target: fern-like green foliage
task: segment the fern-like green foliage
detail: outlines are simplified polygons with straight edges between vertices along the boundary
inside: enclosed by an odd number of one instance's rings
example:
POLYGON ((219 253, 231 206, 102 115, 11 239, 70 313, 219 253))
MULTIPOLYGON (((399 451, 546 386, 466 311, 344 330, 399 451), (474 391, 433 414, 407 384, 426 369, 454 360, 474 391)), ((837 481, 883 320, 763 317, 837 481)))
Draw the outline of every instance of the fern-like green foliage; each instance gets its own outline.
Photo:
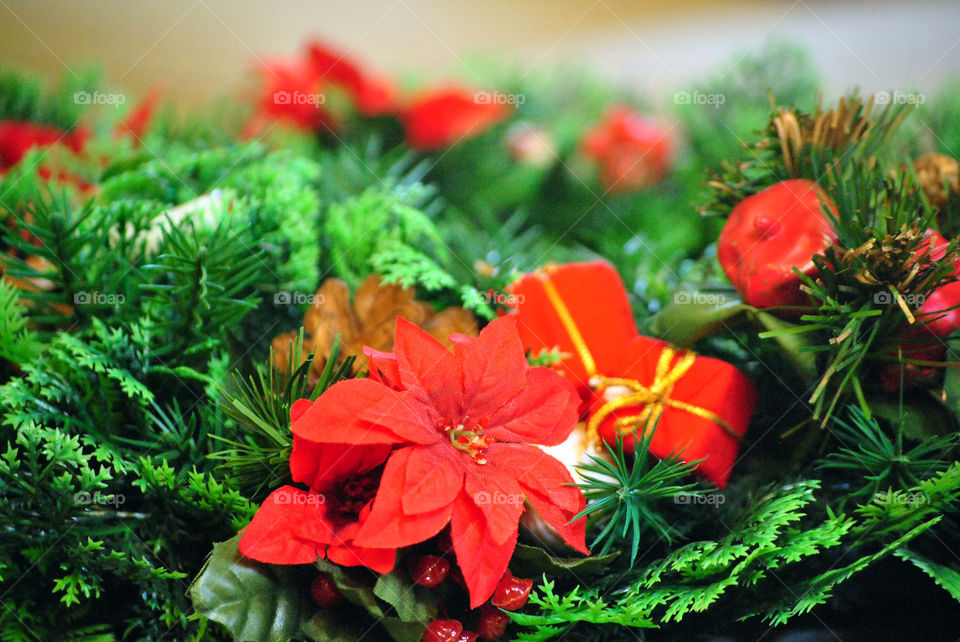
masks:
POLYGON ((839 584, 937 526, 960 495, 960 463, 909 489, 873 499, 857 508, 856 517, 821 509, 816 499, 822 484, 812 479, 780 487, 756 496, 720 539, 690 542, 633 574, 626 574, 626 585, 603 596, 598 591, 579 588, 560 596, 554 592, 555 584, 546 580, 531 600, 540 610, 535 614, 511 614, 515 622, 534 628, 521 638, 527 640, 547 639, 562 634, 577 622, 614 623, 623 626, 669 628, 687 618, 700 618, 719 627, 728 613, 739 619, 758 617, 777 626, 826 602, 839 584), (824 559, 824 551, 842 546, 870 552, 853 555, 841 566, 824 559), (924 501, 911 501, 922 496, 924 501))

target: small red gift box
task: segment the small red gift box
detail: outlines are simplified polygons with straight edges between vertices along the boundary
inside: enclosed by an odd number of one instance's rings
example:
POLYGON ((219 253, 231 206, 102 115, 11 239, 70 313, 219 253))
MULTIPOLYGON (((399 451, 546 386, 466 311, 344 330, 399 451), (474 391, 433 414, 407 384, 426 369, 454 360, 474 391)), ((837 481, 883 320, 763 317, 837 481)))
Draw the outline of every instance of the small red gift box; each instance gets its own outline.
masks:
POLYGON ((624 286, 613 267, 600 261, 548 267, 525 276, 513 285, 521 340, 534 356, 546 351, 557 351, 560 357, 551 366, 575 383, 583 396, 589 435, 612 443, 618 434, 626 435, 625 446, 631 449, 642 432, 648 418, 659 419, 651 444, 651 452, 660 458, 675 453, 685 462, 704 458, 697 471, 720 487, 725 486, 755 405, 756 389, 740 371, 726 362, 702 356, 637 334, 624 286))

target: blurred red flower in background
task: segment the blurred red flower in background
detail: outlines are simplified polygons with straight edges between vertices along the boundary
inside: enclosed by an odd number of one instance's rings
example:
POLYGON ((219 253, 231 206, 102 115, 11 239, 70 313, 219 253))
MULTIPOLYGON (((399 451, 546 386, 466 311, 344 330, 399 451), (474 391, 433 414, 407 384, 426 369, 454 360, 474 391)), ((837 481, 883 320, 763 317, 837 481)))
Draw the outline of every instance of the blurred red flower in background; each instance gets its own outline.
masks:
POLYGON ((318 42, 308 44, 306 56, 301 59, 276 61, 267 64, 263 70, 264 82, 258 108, 245 128, 245 134, 250 137, 261 131, 268 123, 278 120, 302 129, 319 130, 336 129, 340 121, 327 103, 328 94, 342 92, 348 97, 351 107, 367 117, 390 112, 395 106, 395 95, 392 85, 384 78, 371 74, 341 53, 318 42))
POLYGON ((70 149, 76 153, 81 153, 91 133, 81 128, 77 128, 67 131, 53 125, 11 120, 2 120, 0 124, 0 173, 4 172, 17 163, 34 147, 49 147, 60 144, 70 149))
POLYGON ((417 98, 402 112, 401 117, 405 127, 407 143, 413 148, 426 151, 449 147, 460 141, 477 136, 509 116, 511 108, 492 99, 493 94, 486 92, 473 93, 461 88, 439 88, 426 93, 417 98))
POLYGON ((585 133, 581 141, 581 148, 584 154, 597 164, 600 180, 606 190, 613 193, 629 192, 657 183, 666 173, 672 154, 673 143, 668 132, 660 125, 632 111, 627 106, 615 106, 610 109, 601 121, 585 133))

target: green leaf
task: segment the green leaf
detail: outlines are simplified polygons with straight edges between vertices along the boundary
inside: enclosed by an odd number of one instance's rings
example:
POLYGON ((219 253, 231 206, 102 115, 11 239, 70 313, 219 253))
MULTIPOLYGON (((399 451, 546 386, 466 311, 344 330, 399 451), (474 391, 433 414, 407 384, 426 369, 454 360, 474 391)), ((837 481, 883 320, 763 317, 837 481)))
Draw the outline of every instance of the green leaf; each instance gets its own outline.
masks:
MULTIPOLYGON (((735 327, 747 324, 766 330, 759 336, 775 341, 785 359, 804 382, 814 382, 817 377, 816 355, 807 349, 814 343, 810 340, 809 327, 787 322, 767 312, 733 299, 720 304, 700 303, 673 303, 666 306, 651 320, 651 329, 656 336, 681 347, 686 347, 707 336, 720 332, 728 332, 735 327)), ((690 298, 695 302, 702 296, 698 293, 693 293, 690 298)))
POLYGON ((188 591, 198 613, 225 626, 236 640, 277 642, 297 635, 314 610, 309 601, 307 588, 292 567, 266 565, 244 558, 238 551, 239 534, 230 540, 215 544, 213 552, 188 591))
POLYGON ((935 583, 947 591, 955 600, 960 601, 960 572, 952 568, 936 563, 925 557, 906 548, 900 548, 893 552, 895 556, 912 563, 933 579, 935 583))
POLYGON ((511 561, 511 568, 519 575, 525 577, 534 577, 546 574, 549 577, 564 576, 575 579, 580 579, 602 573, 616 557, 620 556, 620 551, 615 551, 606 555, 598 556, 567 558, 554 556, 542 548, 518 543, 511 561))

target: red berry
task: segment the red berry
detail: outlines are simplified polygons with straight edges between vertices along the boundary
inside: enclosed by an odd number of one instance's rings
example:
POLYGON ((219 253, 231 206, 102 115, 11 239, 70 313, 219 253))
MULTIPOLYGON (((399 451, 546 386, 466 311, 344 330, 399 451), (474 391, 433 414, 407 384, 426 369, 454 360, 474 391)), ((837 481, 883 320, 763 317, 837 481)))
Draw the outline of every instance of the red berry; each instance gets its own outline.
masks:
POLYGON ((433 620, 427 627, 424 633, 423 642, 460 642, 463 631, 463 625, 457 620, 447 619, 445 620, 433 620))
POLYGON ((510 619, 504 612, 487 604, 481 607, 479 617, 477 621, 477 633, 479 638, 485 640, 494 640, 502 636, 505 631, 510 619))
POLYGON ((321 574, 314 579, 311 585, 311 596, 315 603, 321 607, 326 608, 332 608, 341 604, 344 599, 342 594, 333 580, 327 575, 321 574))
POLYGON ((411 571, 411 578, 418 584, 430 588, 437 586, 446 578, 450 570, 450 564, 445 558, 433 555, 425 555, 416 559, 413 564, 411 571))
POLYGON ((491 603, 495 606, 508 611, 513 611, 524 606, 527 602, 534 582, 530 579, 518 578, 507 573, 500 581, 491 599, 491 603))
POLYGON ((464 630, 459 638, 458 642, 476 642, 478 635, 477 633, 465 630, 464 630))

